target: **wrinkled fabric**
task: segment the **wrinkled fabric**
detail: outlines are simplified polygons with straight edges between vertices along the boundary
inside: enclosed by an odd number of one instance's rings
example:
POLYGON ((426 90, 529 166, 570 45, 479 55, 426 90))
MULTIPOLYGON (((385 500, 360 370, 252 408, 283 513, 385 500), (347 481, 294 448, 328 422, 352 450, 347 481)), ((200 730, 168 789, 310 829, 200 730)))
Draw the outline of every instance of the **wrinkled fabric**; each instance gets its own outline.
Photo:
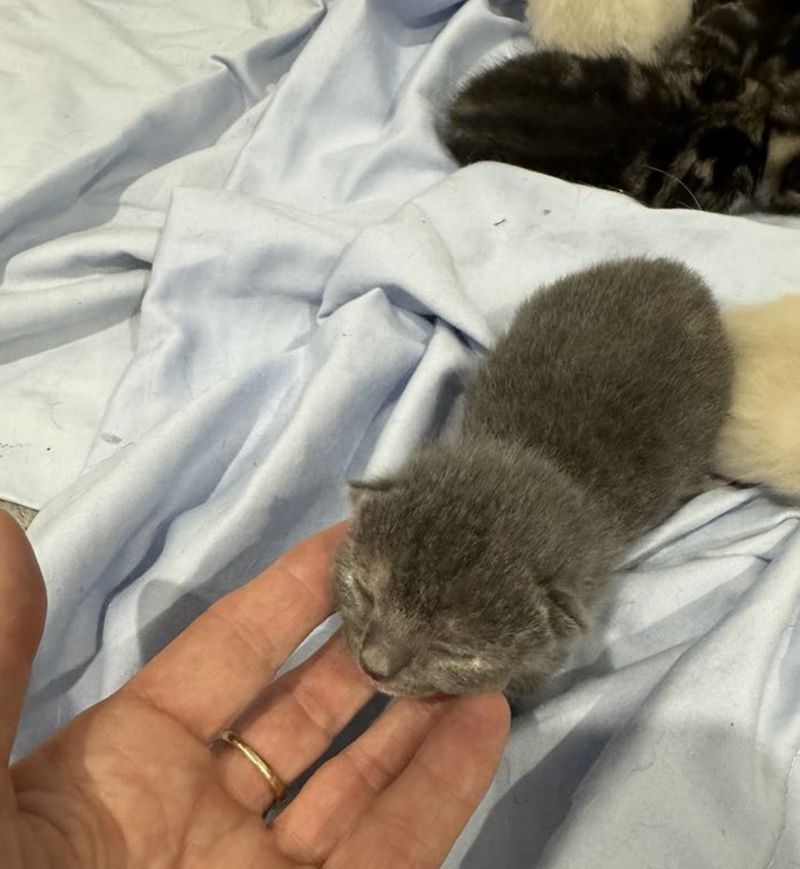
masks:
MULTIPOLYGON (((0 496, 43 507, 30 532, 47 581, 50 609, 16 752, 27 751, 81 709, 113 691, 207 605, 271 562, 290 544, 347 514, 346 479, 395 469, 425 439, 450 431, 465 380, 526 296, 548 281, 609 256, 674 255, 702 272, 723 305, 800 290, 799 221, 648 210, 615 193, 576 186, 507 166, 481 164, 458 171, 437 140, 435 125, 463 76, 525 44, 522 3, 444 0, 174 0, 169 4, 99 0, 0 0, 0 95, 6 120, 0 127, 0 393, 3 405, 0 496)), ((492 788, 450 854, 447 867, 746 869, 800 865, 800 630, 800 512, 760 491, 721 488, 695 499, 629 553, 604 615, 538 709, 517 719, 492 788)), ((334 629, 332 622, 314 634, 306 650, 334 629)))

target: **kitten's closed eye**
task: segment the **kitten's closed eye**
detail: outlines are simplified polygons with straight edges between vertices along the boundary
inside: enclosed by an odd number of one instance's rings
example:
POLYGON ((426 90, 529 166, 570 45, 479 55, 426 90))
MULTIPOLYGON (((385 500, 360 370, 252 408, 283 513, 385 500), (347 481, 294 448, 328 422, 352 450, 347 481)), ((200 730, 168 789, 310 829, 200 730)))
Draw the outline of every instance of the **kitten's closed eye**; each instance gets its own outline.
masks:
POLYGON ((442 664, 460 668, 469 668, 475 670, 486 670, 491 669, 491 661, 485 656, 476 654, 473 651, 439 642, 435 642, 430 645, 429 650, 442 664))
POLYGON ((358 590, 367 590, 361 578, 357 572, 353 570, 349 570, 340 575, 346 587, 358 590))
POLYGON ((372 591, 361 576, 360 576, 353 573, 349 575, 348 579, 354 589, 356 589, 361 596, 370 603, 374 602, 374 596, 372 591))
POLYGON ((460 668, 468 668, 474 671, 478 671, 487 672, 495 668, 489 660, 482 656, 474 654, 462 654, 460 655, 451 655, 453 665, 460 668))
POLYGON ((340 575, 338 579, 338 583, 348 598, 360 609, 371 608, 374 604, 374 594, 357 572, 350 570, 340 575))

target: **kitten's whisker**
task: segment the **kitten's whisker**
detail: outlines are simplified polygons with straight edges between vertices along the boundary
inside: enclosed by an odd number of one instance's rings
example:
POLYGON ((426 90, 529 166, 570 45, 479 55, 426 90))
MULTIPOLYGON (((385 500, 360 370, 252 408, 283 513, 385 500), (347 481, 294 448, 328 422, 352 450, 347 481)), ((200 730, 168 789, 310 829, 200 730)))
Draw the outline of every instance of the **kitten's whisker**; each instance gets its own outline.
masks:
POLYGON ((699 202, 689 187, 677 176, 664 170, 645 164, 645 168, 651 171, 659 173, 678 182, 689 194, 694 202, 698 210, 703 211, 702 207, 700 206, 699 202))

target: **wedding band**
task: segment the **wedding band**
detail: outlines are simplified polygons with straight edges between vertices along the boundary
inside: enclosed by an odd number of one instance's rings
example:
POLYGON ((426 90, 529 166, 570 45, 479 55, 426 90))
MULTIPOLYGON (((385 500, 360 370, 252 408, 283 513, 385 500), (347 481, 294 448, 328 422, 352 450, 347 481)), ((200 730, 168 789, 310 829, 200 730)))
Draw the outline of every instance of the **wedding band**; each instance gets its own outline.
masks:
POLYGON ((274 795, 275 801, 280 802, 286 794, 287 786, 267 762, 249 745, 230 730, 222 730, 212 741, 209 747, 213 749, 217 743, 222 742, 239 750, 256 769, 267 782, 274 795))

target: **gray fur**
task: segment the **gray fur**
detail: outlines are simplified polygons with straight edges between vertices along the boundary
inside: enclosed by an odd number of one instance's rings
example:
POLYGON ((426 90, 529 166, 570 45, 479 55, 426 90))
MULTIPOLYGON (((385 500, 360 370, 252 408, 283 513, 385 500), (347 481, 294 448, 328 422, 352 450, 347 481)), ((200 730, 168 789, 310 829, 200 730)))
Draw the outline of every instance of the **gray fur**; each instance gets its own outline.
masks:
POLYGON ((503 688, 514 699, 530 695, 553 674, 606 595, 613 565, 628 541, 654 525, 703 487, 730 398, 732 362, 715 303, 702 280, 683 266, 667 260, 630 260, 605 264, 558 281, 527 300, 468 388, 463 432, 455 444, 426 446, 394 479, 354 484, 352 530, 337 555, 334 580, 335 597, 353 653, 385 692, 395 694, 463 693, 503 688))

